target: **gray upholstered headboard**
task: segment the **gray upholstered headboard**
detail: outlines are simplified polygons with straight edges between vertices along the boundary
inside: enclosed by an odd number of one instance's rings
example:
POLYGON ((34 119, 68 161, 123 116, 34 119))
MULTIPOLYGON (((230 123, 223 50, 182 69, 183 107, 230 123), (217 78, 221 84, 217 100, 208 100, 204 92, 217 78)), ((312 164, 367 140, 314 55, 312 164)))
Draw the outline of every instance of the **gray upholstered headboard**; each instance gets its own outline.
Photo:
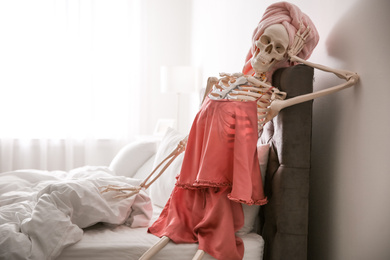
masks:
MULTIPOLYGON (((272 144, 269 159, 265 182, 265 192, 269 201, 261 210, 261 216, 263 225, 260 231, 265 241, 264 260, 299 260, 307 259, 308 219, 308 205, 311 144, 312 122, 312 100, 283 110, 270 122, 265 127, 261 139, 263 143, 268 142, 272 144)), ((313 68, 303 65, 299 65, 291 67, 280 69, 273 74, 273 85, 286 92, 288 98, 312 92, 313 88, 313 68)))

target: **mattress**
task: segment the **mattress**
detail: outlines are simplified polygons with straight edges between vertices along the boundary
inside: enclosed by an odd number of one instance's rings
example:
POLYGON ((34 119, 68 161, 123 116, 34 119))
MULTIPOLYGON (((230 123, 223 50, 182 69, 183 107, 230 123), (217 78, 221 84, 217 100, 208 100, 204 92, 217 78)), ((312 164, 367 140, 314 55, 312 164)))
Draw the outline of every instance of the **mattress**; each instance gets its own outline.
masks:
MULTIPOLYGON (((121 260, 126 259, 133 260, 137 259, 154 244, 159 241, 159 238, 151 234, 147 233, 147 228, 131 228, 123 225, 119 226, 112 226, 100 223, 84 230, 83 238, 79 242, 64 249, 61 255, 57 258, 58 260, 97 259, 121 260)), ((197 250, 197 244, 177 244, 170 242, 156 255, 151 259, 160 260, 185 259, 192 259, 197 250)), ((259 235, 255 233, 251 233, 240 236, 245 246, 244 260, 249 260, 262 259, 263 254, 264 242, 263 238, 259 235)), ((151 223, 158 217, 162 209, 158 207, 154 207, 153 216, 151 223)), ((203 258, 204 260, 216 259, 206 253, 203 258)))

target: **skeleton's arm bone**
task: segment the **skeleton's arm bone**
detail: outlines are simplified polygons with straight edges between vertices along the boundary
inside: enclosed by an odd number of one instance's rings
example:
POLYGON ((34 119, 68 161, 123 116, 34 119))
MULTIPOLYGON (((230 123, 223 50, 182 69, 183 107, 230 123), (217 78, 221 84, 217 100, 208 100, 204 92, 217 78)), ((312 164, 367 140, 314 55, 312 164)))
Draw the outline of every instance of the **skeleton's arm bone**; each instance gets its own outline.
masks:
POLYGON ((203 104, 204 100, 208 94, 211 90, 211 89, 215 83, 216 84, 218 81, 219 80, 215 77, 209 77, 207 81, 206 89, 204 95, 203 99, 201 104, 203 104))
POLYGON ((351 85, 356 84, 359 78, 359 77, 357 73, 345 70, 336 69, 332 68, 319 64, 313 63, 298 57, 294 55, 290 57, 290 61, 295 62, 299 62, 305 64, 314 68, 316 68, 326 72, 330 72, 335 74, 336 75, 340 78, 345 79, 349 81, 352 78, 356 79, 355 80, 351 85))
POLYGON ((321 90, 313 93, 303 95, 288 99, 284 100, 275 100, 271 105, 272 108, 279 111, 284 108, 301 103, 312 100, 316 98, 322 97, 333 93, 349 87, 355 84, 356 80, 352 78, 346 82, 328 89, 321 90))
POLYGON ((113 198, 127 198, 132 196, 138 193, 142 188, 146 189, 157 180, 170 165, 185 149, 186 147, 188 136, 187 136, 182 140, 181 140, 174 151, 170 154, 158 165, 156 167, 143 181, 139 186, 127 188, 114 185, 111 185, 100 187, 102 189, 101 192, 102 193, 110 191, 115 191, 123 193, 125 191, 131 191, 130 193, 126 193, 118 195, 113 198), (163 167, 157 175, 150 182, 149 180, 156 172, 160 167, 163 167))
POLYGON ((140 186, 145 188, 145 189, 149 188, 150 185, 157 180, 170 165, 178 156, 181 153, 185 151, 186 146, 188 138, 188 136, 187 136, 182 140, 181 140, 174 151, 169 155, 157 166, 156 167, 148 177, 144 179, 144 180, 140 185, 140 186), (170 159, 157 175, 148 183, 147 182, 154 174, 168 159, 170 159))
POLYGON ((343 83, 327 89, 321 90, 316 92, 295 97, 290 99, 282 100, 276 100, 271 104, 271 108, 277 111, 279 111, 284 108, 297 104, 311 100, 328 95, 352 86, 358 82, 359 78, 358 74, 349 71, 343 70, 334 69, 323 65, 312 63, 308 61, 302 59, 296 56, 292 56, 290 61, 297 61, 307 65, 321 70, 327 72, 333 73, 340 78, 347 80, 348 81, 343 83))

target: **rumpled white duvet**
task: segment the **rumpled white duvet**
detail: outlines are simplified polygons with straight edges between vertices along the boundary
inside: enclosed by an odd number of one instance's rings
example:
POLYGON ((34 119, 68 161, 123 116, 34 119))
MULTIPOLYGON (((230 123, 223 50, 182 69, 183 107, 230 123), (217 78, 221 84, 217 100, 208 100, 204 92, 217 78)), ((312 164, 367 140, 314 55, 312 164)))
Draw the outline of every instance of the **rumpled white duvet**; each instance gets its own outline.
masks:
POLYGON ((124 199, 114 199, 115 192, 100 193, 99 187, 109 185, 134 186, 139 184, 139 180, 118 176, 105 167, 85 167, 75 169, 69 172, 53 171, 24 170, 0 173, 0 259, 55 259, 65 247, 75 243, 81 239, 83 234, 83 229, 100 222, 117 225, 124 224, 134 227, 147 226, 152 215, 152 206, 149 197, 143 190, 137 195, 124 199))

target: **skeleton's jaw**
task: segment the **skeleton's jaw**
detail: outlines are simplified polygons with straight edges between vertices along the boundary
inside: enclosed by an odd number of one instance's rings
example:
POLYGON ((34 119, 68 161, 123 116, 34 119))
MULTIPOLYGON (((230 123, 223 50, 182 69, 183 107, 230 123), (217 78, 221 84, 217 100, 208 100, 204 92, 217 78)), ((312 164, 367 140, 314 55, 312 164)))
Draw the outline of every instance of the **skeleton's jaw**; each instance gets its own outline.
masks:
POLYGON ((276 59, 272 58, 269 60, 268 60, 264 58, 259 55, 255 56, 257 57, 252 58, 251 63, 252 67, 255 72, 255 74, 257 74, 259 75, 266 72, 272 68, 273 66, 277 61, 276 59))

